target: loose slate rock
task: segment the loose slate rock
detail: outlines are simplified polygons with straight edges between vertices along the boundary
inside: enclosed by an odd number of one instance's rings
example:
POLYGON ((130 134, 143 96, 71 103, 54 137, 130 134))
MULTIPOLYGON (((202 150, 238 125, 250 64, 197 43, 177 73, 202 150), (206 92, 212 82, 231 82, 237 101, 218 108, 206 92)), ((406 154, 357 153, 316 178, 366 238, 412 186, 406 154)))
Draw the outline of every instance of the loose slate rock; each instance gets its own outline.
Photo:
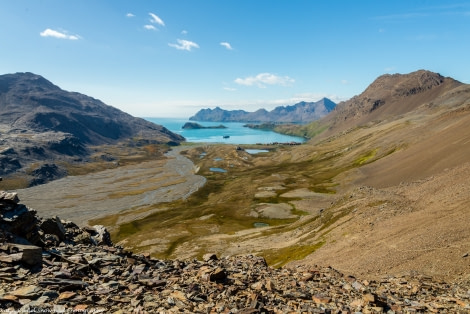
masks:
MULTIPOLYGON (((470 283, 466 281, 453 283, 436 281, 429 277, 419 275, 394 277, 388 277, 378 281, 368 281, 343 274, 330 267, 308 266, 274 269, 269 267, 263 258, 255 255, 248 255, 218 258, 214 253, 204 255, 203 260, 158 260, 146 255, 134 254, 110 243, 103 245, 95 238, 102 228, 89 228, 85 230, 70 222, 64 222, 57 218, 51 218, 57 228, 59 222, 65 229, 64 238, 57 243, 41 238, 42 247, 31 249, 35 257, 42 250, 42 262, 27 263, 24 258, 18 258, 18 253, 25 252, 25 248, 8 242, 24 235, 11 233, 11 229, 0 228, 0 312, 43 312, 74 313, 78 312, 99 313, 339 313, 407 313, 424 312, 447 313, 470 313, 470 283)), ((41 225, 43 220, 33 215, 25 227, 34 230, 41 225)), ((7 206, 0 206, 0 214, 13 209, 7 206)), ((0 217, 0 226, 12 226, 7 224, 0 217)), ((19 221, 13 220, 14 225, 18 225, 19 221)))
POLYGON ((3 246, 0 250, 0 261, 3 261, 9 263, 21 262, 31 266, 40 265, 42 264, 42 248, 36 246, 30 245, 26 245, 10 243, 3 246), (5 253, 8 252, 8 254, 5 253))

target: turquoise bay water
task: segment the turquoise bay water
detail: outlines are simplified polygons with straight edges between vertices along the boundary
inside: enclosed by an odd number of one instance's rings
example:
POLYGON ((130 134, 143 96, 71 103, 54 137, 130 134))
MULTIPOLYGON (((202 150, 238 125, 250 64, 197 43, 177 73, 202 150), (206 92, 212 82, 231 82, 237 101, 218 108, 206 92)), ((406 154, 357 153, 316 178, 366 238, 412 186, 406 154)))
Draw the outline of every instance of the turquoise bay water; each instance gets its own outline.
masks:
POLYGON ((269 131, 251 129, 243 126, 246 123, 222 122, 204 122, 190 121, 186 119, 164 118, 145 118, 145 119, 154 123, 162 125, 171 131, 184 137, 189 142, 227 143, 232 144, 254 144, 258 143, 265 144, 276 142, 284 143, 285 142, 305 142, 304 138, 285 135, 269 131), (187 122, 196 122, 203 126, 217 126, 221 124, 228 128, 222 129, 182 129, 182 126, 187 122), (224 136, 229 136, 228 138, 224 138, 224 136))

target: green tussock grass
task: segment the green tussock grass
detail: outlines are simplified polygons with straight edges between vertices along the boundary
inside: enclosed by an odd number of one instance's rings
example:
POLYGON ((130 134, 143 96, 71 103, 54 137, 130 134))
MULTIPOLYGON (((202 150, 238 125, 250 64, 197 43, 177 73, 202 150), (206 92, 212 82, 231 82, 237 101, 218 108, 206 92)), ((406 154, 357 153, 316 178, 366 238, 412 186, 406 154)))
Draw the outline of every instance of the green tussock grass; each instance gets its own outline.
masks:
POLYGON ((324 245, 325 241, 322 240, 313 244, 303 245, 295 245, 287 247, 276 249, 271 249, 263 251, 260 255, 264 257, 267 263, 272 267, 280 268, 289 262, 297 260, 301 260, 313 253, 324 245))
POLYGON ((321 218, 322 225, 319 231, 325 230, 334 224, 340 219, 348 215, 353 209, 354 208, 349 208, 341 211, 335 215, 335 213, 329 211, 324 214, 321 218))
POLYGON ((369 162, 376 156, 378 149, 374 149, 362 155, 357 159, 355 160, 354 164, 358 166, 362 165, 369 162))
POLYGON ((317 136, 325 131, 329 126, 320 124, 318 121, 315 121, 305 125, 292 124, 278 125, 274 125, 272 129, 276 132, 284 134, 307 138, 307 139, 311 139, 317 136))

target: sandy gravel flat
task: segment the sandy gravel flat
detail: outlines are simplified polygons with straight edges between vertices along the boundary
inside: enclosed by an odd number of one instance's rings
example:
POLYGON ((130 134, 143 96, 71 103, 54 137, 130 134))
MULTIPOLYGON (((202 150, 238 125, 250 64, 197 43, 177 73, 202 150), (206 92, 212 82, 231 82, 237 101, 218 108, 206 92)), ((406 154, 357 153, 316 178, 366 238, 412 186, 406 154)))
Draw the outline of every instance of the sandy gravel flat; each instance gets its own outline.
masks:
POLYGON ((176 147, 166 155, 169 159, 150 161, 134 165, 125 166, 81 176, 71 176, 42 185, 20 190, 17 191, 22 203, 38 211, 39 216, 46 217, 57 215, 62 219, 71 220, 80 225, 85 225, 89 220, 104 216, 121 212, 132 208, 136 209, 153 204, 167 202, 186 197, 202 186, 207 181, 204 177, 194 174, 194 165, 189 159, 179 154, 185 147, 176 147))

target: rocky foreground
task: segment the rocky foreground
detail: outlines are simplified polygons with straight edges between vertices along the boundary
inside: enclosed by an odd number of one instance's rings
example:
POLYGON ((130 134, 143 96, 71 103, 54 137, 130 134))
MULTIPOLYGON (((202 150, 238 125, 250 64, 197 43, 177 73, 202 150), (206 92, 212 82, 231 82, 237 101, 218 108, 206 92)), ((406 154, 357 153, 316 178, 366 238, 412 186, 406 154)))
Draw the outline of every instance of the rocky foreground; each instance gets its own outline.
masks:
POLYGON ((466 283, 454 283, 438 282, 429 277, 410 275, 399 277, 389 277, 374 281, 370 281, 343 274, 329 267, 270 268, 262 257, 250 255, 219 258, 213 254, 206 254, 202 260, 158 260, 146 255, 136 255, 112 244, 109 235, 102 226, 80 228, 72 222, 61 220, 57 217, 46 219, 39 218, 34 210, 20 204, 16 193, 0 192, 0 312, 117 313, 171 313, 175 312, 196 313, 398 313, 430 312, 443 313, 470 313, 470 285, 466 283))

